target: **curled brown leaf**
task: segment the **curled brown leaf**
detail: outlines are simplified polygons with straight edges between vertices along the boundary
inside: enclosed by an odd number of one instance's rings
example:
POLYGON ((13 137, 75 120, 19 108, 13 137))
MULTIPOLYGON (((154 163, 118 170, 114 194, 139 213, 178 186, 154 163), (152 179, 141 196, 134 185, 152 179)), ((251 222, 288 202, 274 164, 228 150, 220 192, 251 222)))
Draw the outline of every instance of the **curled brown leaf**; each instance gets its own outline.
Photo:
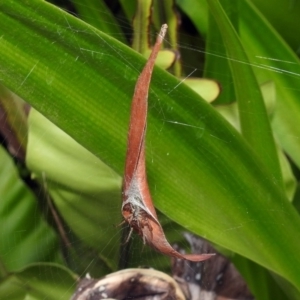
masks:
POLYGON ((150 56, 144 68, 137 81, 132 102, 128 139, 128 144, 125 167, 122 196, 123 196, 122 211, 124 219, 128 222, 132 229, 136 231, 143 239, 143 241, 161 253, 171 256, 192 261, 202 261, 207 259, 215 254, 182 254, 176 251, 169 243, 166 238, 163 230, 158 220, 149 189, 146 176, 145 155, 145 137, 147 117, 148 97, 148 92, 152 73, 156 57, 159 50, 167 29, 166 23, 162 27, 150 56))

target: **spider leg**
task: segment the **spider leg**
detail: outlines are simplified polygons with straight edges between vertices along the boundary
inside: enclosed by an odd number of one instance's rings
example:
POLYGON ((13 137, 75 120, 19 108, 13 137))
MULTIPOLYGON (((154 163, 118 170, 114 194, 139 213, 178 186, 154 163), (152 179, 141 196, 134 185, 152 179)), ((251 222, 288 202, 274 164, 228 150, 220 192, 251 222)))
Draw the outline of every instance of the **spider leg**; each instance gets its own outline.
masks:
POLYGON ((127 237, 125 243, 124 241, 123 245, 128 243, 129 240, 131 236, 133 231, 133 227, 131 227, 130 231, 127 237))

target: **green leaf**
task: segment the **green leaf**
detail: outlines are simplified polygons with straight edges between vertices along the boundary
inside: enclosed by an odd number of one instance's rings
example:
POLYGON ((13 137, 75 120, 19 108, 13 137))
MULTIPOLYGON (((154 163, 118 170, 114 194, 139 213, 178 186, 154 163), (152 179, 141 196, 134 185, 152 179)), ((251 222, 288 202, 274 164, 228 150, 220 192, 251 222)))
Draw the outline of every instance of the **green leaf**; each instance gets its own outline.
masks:
POLYGON ((276 110, 272 119, 272 127, 276 138, 287 153, 296 164, 300 167, 300 141, 298 137, 300 136, 300 129, 298 122, 300 118, 300 110, 299 97, 297 88, 299 81, 299 69, 300 63, 296 54, 290 49, 286 43, 252 4, 248 1, 241 2, 241 11, 242 17, 240 21, 240 27, 241 37, 249 58, 251 57, 250 63, 254 66, 255 72, 260 82, 265 82, 271 80, 275 82, 277 95, 276 102, 276 110), (258 35, 258 31, 262 33, 258 35))
MULTIPOLYGON (((95 156, 80 145, 69 136, 32 108, 29 118, 29 136, 26 161, 29 169, 33 171, 34 176, 39 178, 40 182, 46 180, 46 184, 54 201, 56 207, 65 221, 77 236, 85 243, 92 248, 96 249, 103 261, 98 267, 99 271, 97 275, 104 275, 116 269, 116 263, 119 250, 117 247, 111 248, 110 244, 115 245, 120 240, 119 231, 113 226, 120 223, 121 179, 116 173, 95 156), (105 243, 108 247, 104 247, 105 243)), ((76 249, 77 245, 70 245, 76 249)), ((93 267, 93 263, 90 263, 89 267, 93 267)))
MULTIPOLYGON (((229 64, 229 62, 226 58, 226 50, 221 34, 216 22, 213 17, 209 13, 209 22, 206 42, 205 47, 205 62, 204 77, 213 78, 218 81, 221 86, 222 90, 221 94, 217 99, 214 104, 218 104, 229 103, 236 100, 232 76, 229 64), (222 72, 219 71, 222 70, 222 72)), ((196 27, 198 28, 197 24, 199 23, 198 18, 197 19, 193 19, 196 27)))
POLYGON ((0 163, 1 167, 0 172, 0 241, 0 262, 1 268, 0 275, 1 279, 6 272, 10 272, 23 267, 30 263, 41 261, 52 262, 62 262, 61 256, 56 235, 43 219, 35 198, 31 191, 25 185, 19 177, 12 160, 1 146, 0 149, 0 163))
MULTIPOLYGON (((155 68, 149 99, 150 104, 147 137, 147 160, 149 184, 155 204, 163 213, 186 228, 222 246, 251 259, 288 279, 296 286, 300 287, 298 272, 300 246, 296 238, 300 224, 299 215, 287 200, 281 189, 272 179, 270 172, 263 167, 259 158, 239 134, 209 105, 194 92, 165 71, 155 68)), ((16 92, 43 114, 119 174, 123 172, 130 104, 135 82, 145 62, 141 56, 119 42, 47 3, 42 1, 33 0, 29 3, 10 1, 2 2, 0 6, 0 52, 1 80, 7 87, 16 92)))
POLYGON ((287 299, 286 295, 276 282, 269 272, 265 269, 251 261, 244 258, 238 255, 232 255, 231 259, 238 268, 239 271, 248 284, 249 287, 256 299, 274 299, 272 300, 279 299, 287 299))
MULTIPOLYGON (((118 260, 119 248, 115 246, 120 240, 119 229, 113 226, 121 222, 120 208, 121 194, 121 178, 115 172, 48 120, 35 110, 31 109, 29 117, 29 140, 27 151, 27 165, 33 172, 33 176, 38 178, 48 189, 60 214, 82 242, 95 249, 94 253, 89 249, 82 249, 82 244, 72 241, 70 268, 80 274, 84 271, 83 275, 88 272, 92 277, 99 277, 116 270, 118 260)), ((141 265, 154 265, 161 270, 169 271, 169 258, 162 259, 160 254, 148 247, 143 250, 143 257, 137 255, 143 246, 142 240, 136 235, 133 240, 134 244, 131 249, 128 259, 130 266, 135 267, 141 265)), ((183 230, 160 213, 160 220, 171 242, 178 242, 185 239, 179 234, 183 230)))
POLYGON ((300 2, 296 1, 274 0, 270 1, 252 0, 251 2, 256 6, 268 21, 284 39, 290 46, 295 52, 299 53, 299 37, 300 35, 298 23, 298 19, 300 12, 300 2))
POLYGON ((222 6, 218 0, 208 0, 208 5, 213 16, 218 26, 224 42, 229 58, 229 63, 232 73, 238 105, 241 127, 242 134, 249 143, 258 154, 272 173, 279 186, 282 186, 282 177, 277 154, 270 125, 260 89, 251 66, 249 65, 247 56, 235 29, 229 19, 224 9, 230 10, 232 3, 227 1, 221 1, 225 4, 222 6))
POLYGON ((108 8, 104 1, 100 0, 85 0, 83 1, 74 1, 73 3, 81 19, 85 21, 91 25, 108 34, 114 37, 125 44, 125 39, 123 34, 117 22, 112 13, 108 8))
POLYGON ((77 278, 67 269, 61 266, 54 264, 45 264, 37 264, 31 265, 24 269, 6 277, 0 284, 0 299, 7 299, 16 300, 23 299, 49 300, 66 299, 70 299, 75 288, 77 278))
MULTIPOLYGON (((277 145, 277 153, 283 178, 285 189, 286 194, 289 200, 292 201, 296 191, 297 182, 295 176, 294 176, 290 165, 288 160, 282 150, 277 145)), ((238 115, 237 103, 235 102, 230 104, 220 105, 216 105, 215 108, 227 121, 239 131, 240 131, 240 125, 238 115)), ((261 85, 261 89, 264 99, 268 114, 270 119, 274 111, 276 104, 276 94, 275 87, 273 82, 267 82, 261 85)))

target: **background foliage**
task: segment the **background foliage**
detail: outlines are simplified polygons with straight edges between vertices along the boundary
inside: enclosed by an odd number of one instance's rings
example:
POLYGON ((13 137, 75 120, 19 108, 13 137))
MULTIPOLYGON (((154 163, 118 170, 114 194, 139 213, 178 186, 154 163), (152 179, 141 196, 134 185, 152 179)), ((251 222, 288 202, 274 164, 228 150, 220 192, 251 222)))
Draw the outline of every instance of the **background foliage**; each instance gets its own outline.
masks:
POLYGON ((151 49, 151 44, 161 24, 168 23, 169 31, 151 84, 147 139, 147 161, 149 182, 156 208, 161 212, 160 218, 170 240, 182 242, 181 227, 206 238, 228 254, 245 278, 257 299, 299 299, 300 279, 298 270, 300 265, 298 236, 300 223, 298 182, 300 162, 300 140, 298 87, 300 66, 298 57, 299 35, 297 23, 300 7, 299 1, 274 0, 262 3, 258 0, 232 1, 227 0, 125 1, 105 2, 92 0, 50 3, 38 0, 27 2, 9 0, 0 2, 0 66, 1 74, 0 99, 2 147, 0 153, 1 164, 0 199, 0 299, 24 299, 26 295, 35 299, 68 299, 75 288, 76 278, 88 272, 93 276, 101 276, 122 266, 150 265, 163 270, 168 270, 169 260, 147 248, 141 253, 141 241, 135 238, 130 253, 120 243, 120 227, 113 227, 120 222, 120 192, 125 153, 130 104, 135 82, 151 49), (202 98, 213 100, 220 90, 215 81, 201 80, 201 76, 219 81, 222 93, 211 105, 202 98))

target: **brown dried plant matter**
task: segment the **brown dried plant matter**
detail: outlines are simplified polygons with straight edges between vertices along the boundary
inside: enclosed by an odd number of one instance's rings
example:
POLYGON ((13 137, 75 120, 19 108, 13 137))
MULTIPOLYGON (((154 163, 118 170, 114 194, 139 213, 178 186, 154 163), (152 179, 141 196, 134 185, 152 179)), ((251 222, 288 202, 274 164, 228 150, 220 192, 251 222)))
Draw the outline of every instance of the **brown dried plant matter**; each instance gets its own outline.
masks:
POLYGON ((147 115, 148 97, 148 93, 152 72, 156 58, 167 29, 167 24, 162 26, 151 54, 144 68, 137 81, 132 102, 131 113, 128 137, 128 144, 125 167, 125 173, 123 181, 123 188, 122 195, 123 199, 122 212, 124 219, 128 222, 131 227, 130 235, 134 229, 143 239, 144 243, 149 245, 158 251, 167 255, 192 261, 202 261, 207 259, 215 254, 189 254, 185 255, 178 252, 169 244, 165 236, 163 229, 158 220, 157 215, 151 197, 146 177, 145 156, 145 138, 147 115))

